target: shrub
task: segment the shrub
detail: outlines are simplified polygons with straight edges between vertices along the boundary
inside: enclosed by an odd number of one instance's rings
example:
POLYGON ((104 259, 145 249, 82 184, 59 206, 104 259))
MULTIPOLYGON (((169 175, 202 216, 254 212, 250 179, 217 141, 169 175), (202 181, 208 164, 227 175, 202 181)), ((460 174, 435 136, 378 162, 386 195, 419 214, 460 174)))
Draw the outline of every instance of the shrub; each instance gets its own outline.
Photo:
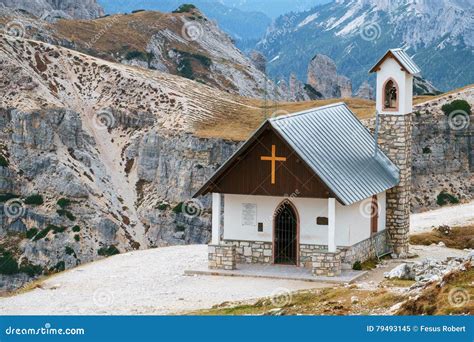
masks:
POLYGON ((38 205, 42 205, 44 202, 42 195, 37 194, 33 194, 33 195, 28 196, 24 201, 25 204, 38 205))
POLYGON ((471 115, 471 107, 467 101, 463 100, 455 100, 450 103, 448 103, 442 106, 442 108, 441 108, 445 115, 449 116, 452 112, 457 111, 462 111, 466 113, 468 114, 466 115, 471 115))
POLYGON ((61 208, 64 209, 70 205, 71 201, 69 199, 65 198, 61 198, 57 201, 57 205, 61 208))
POLYGON ((38 229, 34 228, 30 228, 32 229, 27 230, 26 234, 26 238, 31 239, 38 233, 38 229))
POLYGON ((432 152, 430 148, 428 147, 424 147, 422 152, 424 153, 422 154, 428 154, 432 152))
POLYGON ((60 227, 53 225, 48 225, 47 229, 48 227, 51 231, 52 229, 54 234, 60 233, 63 233, 66 229, 66 227, 60 227))
POLYGON ((19 271, 18 263, 17 262, 14 258, 11 252, 10 252, 3 250, 0 253, 0 274, 10 275, 13 274, 17 274, 19 271))
POLYGON ((137 50, 132 50, 127 52, 124 58, 127 60, 138 59, 144 61, 149 62, 153 56, 152 55, 151 53, 139 51, 137 50))
POLYGON ((176 233, 177 232, 181 232, 185 231, 185 227, 181 225, 177 225, 175 228, 176 233))
POLYGON ((74 234, 74 240, 77 242, 81 241, 80 240, 80 236, 76 234, 75 236, 74 234))
POLYGON ((178 214, 182 212, 183 206, 183 202, 179 202, 173 209, 173 212, 176 214, 178 214))
POLYGON ((72 255, 76 256, 76 254, 73 248, 72 248, 68 246, 66 246, 65 249, 65 253, 68 255, 72 255))
POLYGON ((19 268, 19 272, 21 273, 25 273, 29 275, 31 277, 42 274, 43 273, 43 269, 42 267, 38 265, 32 264, 27 260, 26 260, 22 262, 19 268))
POLYGON ((13 198, 19 198, 19 196, 11 193, 6 193, 4 194, 0 194, 0 202, 5 202, 13 198))
POLYGON ((194 79, 194 74, 192 69, 191 62, 188 58, 185 58, 181 60, 177 67, 177 69, 178 75, 192 80, 194 79))
POLYGON ((182 4, 175 10, 171 13, 185 13, 192 12, 192 10, 196 9, 196 6, 192 4, 182 4))
POLYGON ((69 211, 64 209, 58 209, 57 212, 58 215, 62 216, 66 216, 69 220, 74 221, 75 221, 76 217, 69 211))
POLYGON ((76 225, 72 227, 72 231, 74 232, 78 232, 82 229, 77 225, 76 225))
POLYGON ((33 241, 37 241, 45 237, 51 230, 52 229, 51 226, 48 226, 42 230, 37 234, 36 235, 33 239, 33 241))
POLYGON ((112 245, 108 247, 101 247, 98 251, 98 255, 103 256, 111 256, 113 255, 120 254, 120 251, 114 246, 112 245))
POLYGON ((60 272, 65 270, 65 262, 63 261, 59 261, 51 270, 51 271, 56 272, 60 272))
POLYGON ((164 202, 160 203, 157 207, 157 209, 162 211, 167 209, 170 206, 166 203, 162 203, 164 202))
POLYGON ((359 261, 355 261, 352 267, 353 270, 362 270, 362 263, 359 261))
POLYGON ((455 204, 459 203, 459 199, 455 196, 445 191, 443 191, 437 195, 437 203, 440 207, 449 203, 451 204, 455 204))
POLYGON ((4 156, 0 155, 0 166, 4 167, 8 167, 9 166, 9 162, 4 156))

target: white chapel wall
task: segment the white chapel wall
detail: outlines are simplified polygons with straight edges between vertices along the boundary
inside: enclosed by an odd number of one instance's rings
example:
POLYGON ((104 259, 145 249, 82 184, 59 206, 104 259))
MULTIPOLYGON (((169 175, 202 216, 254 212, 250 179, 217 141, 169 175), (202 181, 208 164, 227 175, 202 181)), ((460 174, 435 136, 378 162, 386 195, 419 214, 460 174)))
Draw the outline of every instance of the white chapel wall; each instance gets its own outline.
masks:
MULTIPOLYGON (((235 195, 224 194, 224 240, 231 240, 272 242, 273 228, 273 216, 277 207, 282 201, 283 197, 235 195), (256 224, 251 226, 242 225, 242 204, 256 204, 256 224), (258 222, 263 222, 263 232, 258 232, 257 226, 258 222)), ((316 225, 316 218, 320 216, 327 217, 327 199, 298 198, 292 198, 291 201, 297 209, 300 221, 300 243, 326 245, 328 237, 328 227, 324 225, 316 225)), ((370 236, 370 219, 363 216, 359 208, 360 202, 350 206, 336 205, 336 246, 348 246, 367 238, 370 236)), ((379 230, 385 229, 385 192, 378 195, 380 208, 379 221, 379 230)))

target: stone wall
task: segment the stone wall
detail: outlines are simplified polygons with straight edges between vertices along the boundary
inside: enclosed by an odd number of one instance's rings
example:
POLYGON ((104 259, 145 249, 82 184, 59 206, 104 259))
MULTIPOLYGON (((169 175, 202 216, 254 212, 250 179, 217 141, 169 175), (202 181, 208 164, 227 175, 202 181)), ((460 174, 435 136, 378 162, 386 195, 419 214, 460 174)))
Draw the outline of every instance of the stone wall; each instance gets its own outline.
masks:
POLYGON ((369 259, 389 253, 391 250, 389 235, 387 230, 383 230, 373 235, 373 236, 354 245, 346 248, 342 248, 341 255, 341 261, 347 267, 351 269, 354 262, 358 261, 362 262, 369 259))
POLYGON ((272 257, 272 242, 249 241, 225 240, 221 242, 227 246, 234 246, 236 250, 237 260, 238 263, 252 263, 267 264, 273 262, 272 257))
POLYGON ((319 252, 314 252, 312 259, 312 271, 313 275, 318 276, 327 276, 331 277, 341 275, 341 252, 339 251, 333 253, 325 251, 321 251, 319 252))
POLYGON ((412 133, 412 115, 384 114, 380 116, 379 143, 382 149, 386 154, 400 169, 400 183, 395 187, 387 190, 386 228, 388 229, 393 247, 394 254, 402 256, 408 253, 408 239, 410 211, 411 179, 411 169, 412 155, 411 151, 412 133))
POLYGON ((219 269, 232 270, 236 269, 237 258, 235 246, 210 245, 208 247, 208 267, 211 269, 219 269))

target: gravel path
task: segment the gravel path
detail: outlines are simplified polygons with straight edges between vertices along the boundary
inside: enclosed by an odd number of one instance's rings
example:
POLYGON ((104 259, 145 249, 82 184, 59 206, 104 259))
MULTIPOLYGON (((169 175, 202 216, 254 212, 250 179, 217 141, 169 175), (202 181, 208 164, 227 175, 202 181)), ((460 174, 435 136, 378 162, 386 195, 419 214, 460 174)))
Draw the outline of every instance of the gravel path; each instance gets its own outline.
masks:
POLYGON ((459 205, 446 207, 421 213, 411 215, 410 226, 410 234, 417 233, 430 230, 434 227, 442 225, 457 226, 470 224, 474 226, 474 201, 468 203, 459 205))
POLYGON ((311 282, 254 278, 203 276, 183 276, 184 270, 201 267, 207 263, 207 245, 192 245, 190 246, 177 246, 140 251, 119 255, 78 267, 51 277, 42 283, 40 288, 12 297, 0 298, 0 312, 5 315, 40 315, 97 314, 101 315, 114 314, 122 315, 131 314, 173 314, 193 310, 207 308, 226 301, 238 301, 269 296, 276 293, 282 289, 295 290, 327 286, 331 285, 311 282))

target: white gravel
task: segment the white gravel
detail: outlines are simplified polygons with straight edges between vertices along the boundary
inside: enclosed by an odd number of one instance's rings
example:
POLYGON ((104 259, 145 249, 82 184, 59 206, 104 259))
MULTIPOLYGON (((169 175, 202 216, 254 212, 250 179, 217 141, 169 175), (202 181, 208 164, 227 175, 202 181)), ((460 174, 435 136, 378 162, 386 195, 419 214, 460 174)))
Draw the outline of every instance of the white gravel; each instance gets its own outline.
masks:
POLYGON ((209 307, 227 301, 237 301, 270 296, 285 289, 290 291, 331 285, 311 282, 257 278, 205 276, 183 276, 184 270, 202 268, 207 262, 207 245, 192 245, 190 246, 176 246, 133 252, 115 256, 88 264, 63 272, 44 281, 40 288, 12 297, 0 298, 0 312, 5 315, 42 315, 97 314, 101 315, 114 314, 123 315, 132 314, 174 314, 209 307))
POLYGON ((412 234, 430 230, 434 227, 442 225, 456 226, 474 224, 474 201, 468 203, 452 206, 442 208, 421 213, 411 215, 410 226, 410 233, 412 234))

